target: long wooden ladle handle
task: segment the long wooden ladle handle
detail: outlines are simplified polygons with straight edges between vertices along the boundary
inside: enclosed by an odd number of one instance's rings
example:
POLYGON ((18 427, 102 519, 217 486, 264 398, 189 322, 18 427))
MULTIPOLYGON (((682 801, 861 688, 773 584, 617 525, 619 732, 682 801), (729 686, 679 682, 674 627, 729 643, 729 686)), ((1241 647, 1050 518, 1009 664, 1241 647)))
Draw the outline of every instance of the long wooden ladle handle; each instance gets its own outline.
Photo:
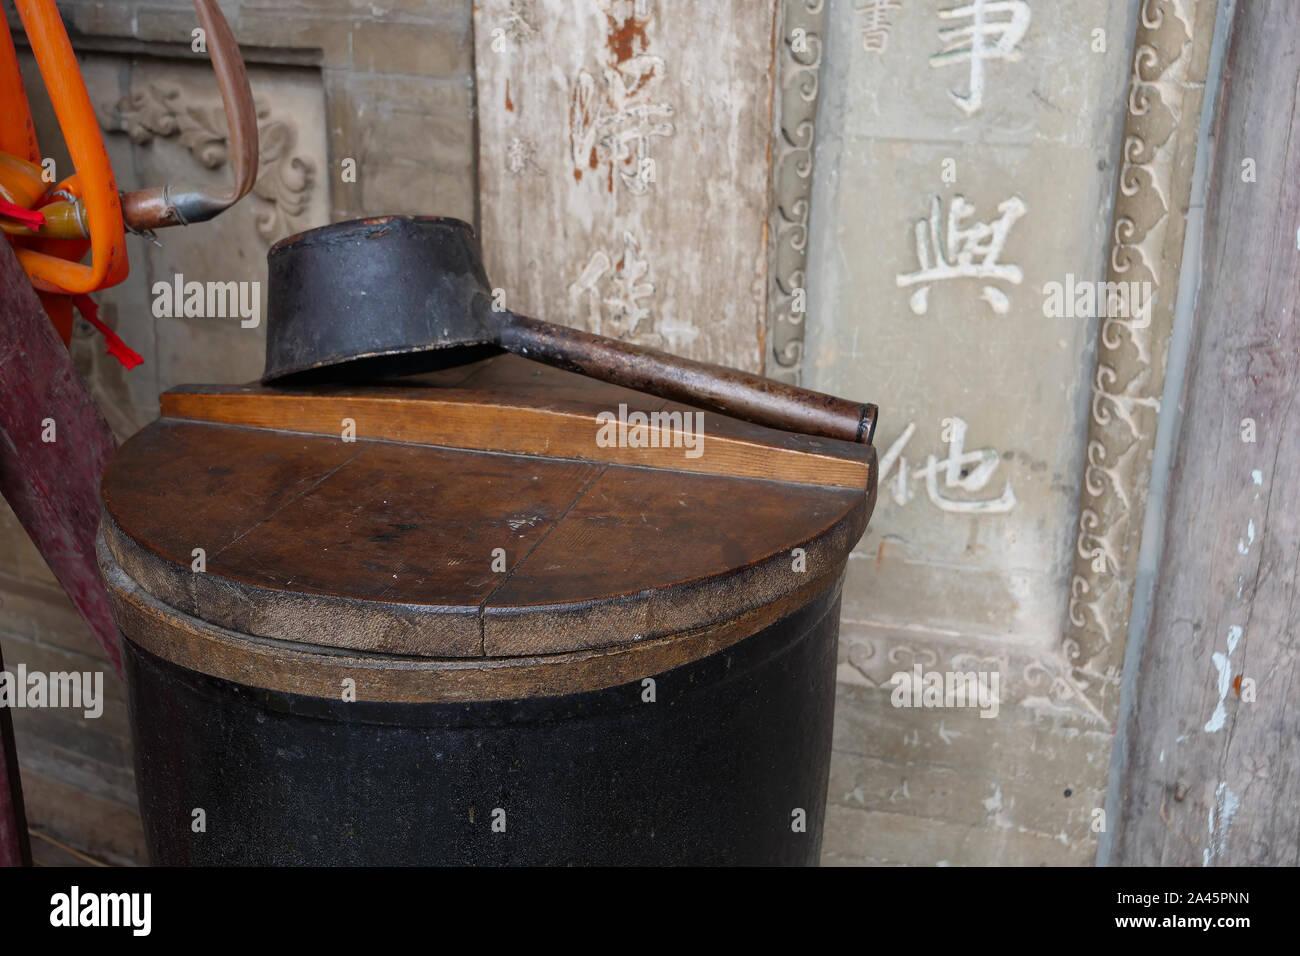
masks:
POLYGON ((501 347, 518 355, 587 376, 782 430, 868 444, 872 442, 877 416, 877 405, 846 400, 721 366, 695 361, 506 311, 492 315, 499 331, 501 347))

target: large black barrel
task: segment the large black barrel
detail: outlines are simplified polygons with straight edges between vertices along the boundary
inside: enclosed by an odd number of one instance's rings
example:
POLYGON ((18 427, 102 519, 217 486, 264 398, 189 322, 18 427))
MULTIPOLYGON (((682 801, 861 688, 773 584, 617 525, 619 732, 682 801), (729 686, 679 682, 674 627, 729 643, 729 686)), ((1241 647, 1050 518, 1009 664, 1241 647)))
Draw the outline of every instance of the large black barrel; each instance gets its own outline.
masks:
POLYGON ((139 739, 159 741, 138 751, 137 778, 151 859, 161 864, 371 864, 404 863, 503 864, 814 864, 819 853, 830 751, 838 603, 829 592, 795 614, 721 653, 655 676, 655 701, 647 701, 641 681, 563 697, 459 704, 349 703, 262 690, 179 668, 126 641, 132 724, 139 739), (204 832, 193 829, 195 809, 204 810, 204 832))
POLYGON ((100 559, 123 638, 140 799, 151 861, 163 864, 813 864, 819 857, 830 751, 840 584, 848 552, 864 530, 874 496, 874 452, 868 447, 792 436, 718 419, 701 456, 670 469, 627 462, 634 449, 602 448, 581 459, 553 421, 595 423, 596 410, 638 400, 633 394, 506 356, 407 387, 290 392, 257 388, 182 390, 164 397, 164 418, 125 444, 106 476, 100 559), (546 453, 490 448, 499 430, 455 426, 470 448, 452 448, 441 428, 468 408, 476 420, 500 414, 531 433, 546 453), (356 426, 355 442, 325 432, 346 418, 356 426), (291 413, 294 431, 264 425, 291 413))

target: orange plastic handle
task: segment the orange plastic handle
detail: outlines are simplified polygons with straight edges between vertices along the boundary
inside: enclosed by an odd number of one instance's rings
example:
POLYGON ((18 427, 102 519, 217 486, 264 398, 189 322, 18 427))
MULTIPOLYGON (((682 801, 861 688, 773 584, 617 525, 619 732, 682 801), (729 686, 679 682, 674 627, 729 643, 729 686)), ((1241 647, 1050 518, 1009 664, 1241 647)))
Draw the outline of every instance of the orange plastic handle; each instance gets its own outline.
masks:
POLYGON ((86 293, 117 284, 126 277, 128 270, 124 227, 117 186, 90 99, 54 0, 16 0, 16 7, 34 53, 72 159, 83 194, 91 242, 91 264, 85 265, 32 249, 17 248, 18 257, 37 289, 72 294, 86 293))
POLYGON ((40 156, 34 128, 11 33, 4 18, 0 16, 0 105, 3 109, 4 122, 0 124, 0 151, 40 164, 40 156))

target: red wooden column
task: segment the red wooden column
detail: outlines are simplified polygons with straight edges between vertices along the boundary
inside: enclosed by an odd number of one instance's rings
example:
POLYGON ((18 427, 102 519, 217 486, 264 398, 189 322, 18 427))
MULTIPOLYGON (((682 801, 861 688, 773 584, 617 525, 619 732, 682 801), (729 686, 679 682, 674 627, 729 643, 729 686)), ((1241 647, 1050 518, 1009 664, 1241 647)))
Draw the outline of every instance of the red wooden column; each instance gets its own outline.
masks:
MULTIPOLYGON (((10 710, 0 706, 0 866, 31 865, 29 840, 26 825, 10 710)), ((3 658, 0 654, 0 672, 4 669, 3 658)))
POLYGON ((121 672, 118 638, 96 562, 94 544, 100 513, 99 484, 116 443, 91 393, 79 377, 66 347, 57 335, 8 243, 0 240, 0 397, 0 490, 104 650, 115 671, 121 672))
MULTIPOLYGON (((78 375, 69 354, 53 328, 8 242, 0 239, 0 490, 96 637, 114 668, 121 673, 117 635, 95 559, 94 543, 99 517, 99 482, 116 445, 112 435, 88 389, 78 375), (48 420, 53 420, 55 441, 46 441, 48 420)), ((8 708, 0 708, 0 865, 30 864, 30 850, 25 822, 11 716, 8 708)))

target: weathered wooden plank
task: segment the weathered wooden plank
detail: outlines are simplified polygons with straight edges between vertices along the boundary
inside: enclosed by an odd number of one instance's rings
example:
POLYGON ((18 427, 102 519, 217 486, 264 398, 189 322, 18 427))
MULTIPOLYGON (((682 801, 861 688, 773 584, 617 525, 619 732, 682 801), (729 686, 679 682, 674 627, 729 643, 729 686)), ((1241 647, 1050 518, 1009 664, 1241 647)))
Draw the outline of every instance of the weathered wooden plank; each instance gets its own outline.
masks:
POLYGON ((729 0, 702 5, 671 4, 664 0, 539 0, 531 3, 489 0, 474 5, 483 245, 488 274, 504 287, 506 307, 609 336, 751 371, 760 370, 766 307, 766 263, 775 3, 729 0))
MULTIPOLYGON (((31 827, 40 834, 44 834, 69 845, 97 860, 116 865, 142 865, 148 863, 143 830, 134 800, 128 805, 88 789, 44 773, 24 769, 24 780, 29 796, 31 827)), ((48 856, 50 852, 47 846, 37 857, 48 856)))
POLYGON ((48 744, 61 747, 81 758, 95 760, 130 774, 131 756, 125 686, 107 667, 103 661, 26 639, 19 635, 5 635, 5 645, 11 671, 22 664, 26 674, 41 673, 49 675, 64 673, 80 673, 85 688, 84 707, 71 706, 17 707, 12 709, 15 731, 23 745, 22 764, 26 766, 34 755, 34 748, 48 744), (85 717, 87 709, 96 716, 85 717))
POLYGON ((48 867, 52 866, 63 867, 86 868, 107 865, 79 851, 60 840, 39 830, 31 830, 33 849, 33 865, 40 867, 48 867))
POLYGON ((706 430, 704 415, 645 396, 634 396, 631 411, 647 417, 646 425, 632 427, 645 446, 597 441, 604 423, 600 414, 614 414, 598 392, 586 401, 547 401, 547 396, 525 391, 493 395, 470 389, 397 389, 388 387, 321 394, 249 386, 178 388, 161 395, 162 414, 169 418, 337 436, 341 416, 353 421, 361 438, 622 464, 684 472, 860 489, 869 486, 873 461, 869 446, 782 432, 710 415, 710 430, 706 430), (695 444, 697 451, 683 450, 687 442, 695 444))
POLYGON ((1237 4, 1219 112, 1214 170, 1208 199, 1202 277, 1183 403, 1185 409, 1173 471, 1161 569, 1141 660, 1112 859, 1117 864, 1212 865, 1297 864, 1300 809, 1294 796, 1300 781, 1300 713, 1292 699, 1300 671, 1296 593, 1300 539, 1300 416, 1294 406, 1300 382, 1300 326, 1295 318, 1300 289, 1300 178, 1300 45, 1300 5, 1281 0, 1237 4))
MULTIPOLYGON (((45 644, 87 656, 101 662, 106 660, 103 650, 62 589, 53 584, 28 582, 0 572, 0 640, 4 640, 7 633, 24 636, 45 644)), ((23 541, 24 547, 34 551, 29 541, 23 541)))

